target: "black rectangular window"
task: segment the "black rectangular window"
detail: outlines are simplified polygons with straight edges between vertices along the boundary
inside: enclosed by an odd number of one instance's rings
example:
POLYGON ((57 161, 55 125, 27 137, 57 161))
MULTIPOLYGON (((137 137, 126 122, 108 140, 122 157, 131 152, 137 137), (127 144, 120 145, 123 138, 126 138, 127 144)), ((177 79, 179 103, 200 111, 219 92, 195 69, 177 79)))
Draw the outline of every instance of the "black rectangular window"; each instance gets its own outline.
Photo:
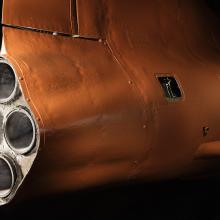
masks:
POLYGON ((160 83, 164 93, 165 97, 171 100, 173 100, 181 98, 182 96, 181 90, 178 84, 176 79, 174 78, 176 77, 170 76, 162 76, 158 77, 158 79, 160 83))

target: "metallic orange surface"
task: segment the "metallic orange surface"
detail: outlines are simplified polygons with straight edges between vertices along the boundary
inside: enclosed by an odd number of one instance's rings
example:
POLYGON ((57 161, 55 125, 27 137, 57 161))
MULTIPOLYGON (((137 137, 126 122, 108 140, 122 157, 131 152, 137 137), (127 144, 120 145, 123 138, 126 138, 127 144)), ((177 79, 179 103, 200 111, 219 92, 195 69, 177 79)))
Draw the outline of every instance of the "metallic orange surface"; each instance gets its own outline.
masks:
POLYGON ((24 93, 39 123, 42 136, 40 151, 32 169, 22 188, 19 192, 20 197, 40 193, 61 192, 116 182, 127 181, 131 179, 149 180, 188 176, 198 174, 212 164, 211 158, 220 157, 220 39, 219 18, 207 5, 205 1, 170 0, 166 1, 142 0, 135 1, 115 0, 42 1, 32 0, 4 0, 3 23, 8 26, 4 28, 4 45, 6 56, 13 65, 21 79, 20 82, 24 93), (174 76, 179 83, 182 91, 182 98, 175 101, 169 101, 165 97, 157 76, 174 76), (78 35, 86 38, 70 37, 23 29, 18 29, 13 26, 20 26, 78 35), (76 9, 69 13, 74 1, 76 9), (204 135, 204 127, 208 127, 209 131, 204 135))
POLYGON ((55 0, 46 2, 45 0, 29 1, 31 0, 18 0, 20 1, 12 0, 7 0, 9 1, 4 1, 3 6, 3 23, 26 27, 31 27, 39 29, 44 29, 44 30, 61 32, 73 34, 75 29, 75 25, 72 12, 75 6, 72 1, 68 0, 55 0))

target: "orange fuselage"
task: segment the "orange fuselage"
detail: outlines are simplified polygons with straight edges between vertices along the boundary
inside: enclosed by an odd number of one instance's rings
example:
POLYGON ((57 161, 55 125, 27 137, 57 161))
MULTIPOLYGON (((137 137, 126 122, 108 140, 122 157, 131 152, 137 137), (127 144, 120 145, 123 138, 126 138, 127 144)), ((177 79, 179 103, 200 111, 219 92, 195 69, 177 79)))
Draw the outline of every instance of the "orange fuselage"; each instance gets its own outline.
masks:
POLYGON ((220 39, 219 18, 207 5, 205 1, 170 0, 166 1, 142 0, 135 1, 115 0, 47 0, 5 0, 3 7, 3 40, 2 53, 16 69, 22 90, 38 123, 41 135, 41 142, 38 154, 33 166, 19 194, 25 196, 35 194, 61 192, 116 182, 127 181, 131 179, 148 180, 190 176, 204 172, 210 172, 210 165, 214 173, 219 167, 213 159, 220 156, 220 39), (162 84, 159 79, 173 79, 180 92, 179 96, 172 95, 174 88, 162 84))

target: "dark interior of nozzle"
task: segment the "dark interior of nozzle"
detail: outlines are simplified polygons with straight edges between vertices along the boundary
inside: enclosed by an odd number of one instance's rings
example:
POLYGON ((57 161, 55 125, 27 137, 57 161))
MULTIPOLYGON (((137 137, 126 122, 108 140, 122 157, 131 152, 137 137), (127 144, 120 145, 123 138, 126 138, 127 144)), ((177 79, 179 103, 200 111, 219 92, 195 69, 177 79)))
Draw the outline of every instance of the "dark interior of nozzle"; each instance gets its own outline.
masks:
POLYGON ((0 63, 0 98, 1 100, 8 99, 11 95, 13 92, 15 88, 15 75, 13 70, 8 64, 4 63, 0 63))
POLYGON ((30 119, 25 113, 21 112, 13 112, 8 118, 6 122, 5 128, 6 130, 6 137, 8 141, 12 147, 19 150, 24 149, 30 147, 34 137, 34 131, 32 123, 30 119))
POLYGON ((0 196, 8 193, 9 192, 6 192, 10 190, 13 183, 13 180, 11 170, 8 164, 4 159, 0 158, 0 196))

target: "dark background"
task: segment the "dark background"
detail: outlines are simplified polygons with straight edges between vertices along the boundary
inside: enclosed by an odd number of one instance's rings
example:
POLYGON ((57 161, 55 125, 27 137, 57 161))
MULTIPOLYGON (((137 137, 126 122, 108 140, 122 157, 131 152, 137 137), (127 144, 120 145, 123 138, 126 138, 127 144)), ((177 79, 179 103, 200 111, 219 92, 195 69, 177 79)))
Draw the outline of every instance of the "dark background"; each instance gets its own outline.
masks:
POLYGON ((208 6, 211 7, 220 17, 220 0, 207 0, 208 6))
MULTIPOLYGON (((180 181, 175 180, 167 182, 123 185, 74 193, 70 193, 62 195, 54 195, 20 203, 14 203, 0 208, 0 220, 5 219, 44 219, 46 216, 49 219, 75 219, 79 220, 84 219, 98 220, 121 219, 142 219, 153 220, 158 219, 162 220, 166 219, 185 220, 203 219, 210 220, 220 220, 220 178, 213 178, 208 180, 180 181)), ((220 0, 207 0, 208 7, 211 7, 216 13, 220 15, 220 0)))
POLYGON ((79 220, 84 219, 95 220, 130 219, 137 220, 141 219, 152 220, 162 220, 166 219, 171 220, 199 220, 203 219, 208 220, 220 220, 220 181, 215 179, 210 180, 188 181, 176 181, 156 183, 134 184, 110 187, 103 189, 94 189, 90 191, 85 191, 74 193, 69 193, 65 195, 54 195, 51 197, 43 197, 32 201, 28 201, 18 204, 10 203, 12 204, 0 208, 0 219, 45 219, 46 216, 49 219, 75 219, 79 220))

